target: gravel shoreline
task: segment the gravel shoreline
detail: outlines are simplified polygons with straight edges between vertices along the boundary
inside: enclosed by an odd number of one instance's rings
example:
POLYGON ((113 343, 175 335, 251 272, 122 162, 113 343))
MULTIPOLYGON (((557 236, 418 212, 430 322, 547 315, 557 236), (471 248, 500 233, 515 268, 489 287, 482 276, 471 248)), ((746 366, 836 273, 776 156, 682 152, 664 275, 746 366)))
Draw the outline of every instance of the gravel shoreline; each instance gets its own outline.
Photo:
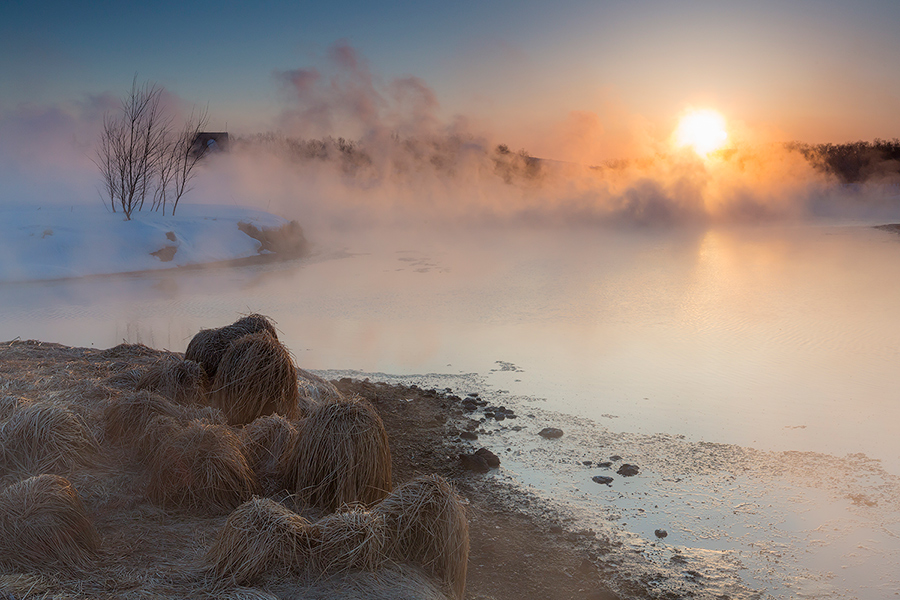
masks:
MULTIPOLYGON (((652 597, 638 587, 616 594, 610 589, 609 578, 598 558, 612 549, 610 542, 588 531, 568 530, 560 521, 546 519, 547 508, 541 500, 492 476, 467 469, 459 457, 483 446, 478 441, 472 442, 459 437, 470 421, 463 406, 464 394, 345 378, 334 382, 343 393, 364 396, 375 406, 384 421, 390 440, 394 473, 399 483, 426 473, 436 473, 450 480, 469 503, 470 551, 466 598, 482 600, 519 600, 527 598, 605 600, 629 597, 652 597)), ((493 448, 498 455, 503 449, 493 448)))

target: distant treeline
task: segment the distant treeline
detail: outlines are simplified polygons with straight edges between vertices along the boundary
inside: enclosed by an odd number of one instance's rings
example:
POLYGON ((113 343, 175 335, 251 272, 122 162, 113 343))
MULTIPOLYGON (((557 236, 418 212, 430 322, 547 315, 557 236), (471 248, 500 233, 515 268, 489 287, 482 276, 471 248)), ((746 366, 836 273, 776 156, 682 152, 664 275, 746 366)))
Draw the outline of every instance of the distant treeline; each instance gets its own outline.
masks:
POLYGON ((900 140, 896 138, 890 140, 877 139, 873 142, 863 141, 841 144, 819 144, 815 145, 793 142, 787 145, 789 150, 800 152, 815 168, 838 178, 841 183, 860 183, 870 180, 882 180, 893 181, 900 180, 900 140))
POLYGON ((386 176, 406 176, 427 171, 437 174, 455 176, 461 170, 487 166, 488 170, 508 184, 528 185, 541 177, 541 162, 524 150, 512 151, 505 143, 490 147, 480 140, 455 135, 427 139, 403 138, 395 134, 388 139, 370 143, 328 136, 318 139, 302 139, 271 133, 237 137, 231 144, 236 150, 266 150, 283 156, 297 163, 318 161, 334 163, 345 176, 369 181, 386 176))

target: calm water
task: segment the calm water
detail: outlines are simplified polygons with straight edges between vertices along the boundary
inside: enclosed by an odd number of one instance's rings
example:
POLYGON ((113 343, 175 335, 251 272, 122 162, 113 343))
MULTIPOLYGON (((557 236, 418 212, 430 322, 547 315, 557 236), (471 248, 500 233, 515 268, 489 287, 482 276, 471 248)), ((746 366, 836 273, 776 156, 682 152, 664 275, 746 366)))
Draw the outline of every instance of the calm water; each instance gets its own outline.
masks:
POLYGON ((563 503, 581 523, 612 523, 633 549, 681 582, 681 557, 689 556, 694 571, 708 574, 699 597, 759 598, 742 585, 778 597, 889 598, 900 586, 894 571, 900 557, 900 440, 896 433, 900 412, 900 237, 862 225, 699 230, 679 233, 586 231, 479 231, 433 234, 358 235, 320 244, 316 257, 286 265, 0 286, 0 339, 31 338, 83 346, 108 347, 124 340, 181 351, 198 328, 223 325, 250 311, 272 316, 301 367, 391 374, 395 380, 430 373, 419 381, 487 394, 535 415, 535 426, 567 418, 565 443, 549 449, 507 430, 493 430, 495 447, 509 447, 501 474, 563 503), (585 458, 601 459, 613 451, 639 461, 648 475, 605 487, 593 484, 580 462, 585 458), (669 546, 657 544, 652 532, 663 524, 670 531, 669 546))
POLYGON ((0 288, 0 339, 31 338, 83 346, 107 347, 125 340, 181 351, 199 327, 219 326, 250 310, 273 316, 301 366, 392 373, 481 373, 509 392, 547 398, 550 407, 601 421, 615 415, 615 426, 623 431, 682 433, 694 439, 734 443, 769 449, 814 450, 841 455, 860 452, 879 459, 900 475, 900 445, 894 430, 900 419, 900 237, 861 226, 622 234, 595 231, 523 233, 489 231, 463 235, 362 237, 321 247, 318 257, 292 265, 72 282, 5 285, 0 288))

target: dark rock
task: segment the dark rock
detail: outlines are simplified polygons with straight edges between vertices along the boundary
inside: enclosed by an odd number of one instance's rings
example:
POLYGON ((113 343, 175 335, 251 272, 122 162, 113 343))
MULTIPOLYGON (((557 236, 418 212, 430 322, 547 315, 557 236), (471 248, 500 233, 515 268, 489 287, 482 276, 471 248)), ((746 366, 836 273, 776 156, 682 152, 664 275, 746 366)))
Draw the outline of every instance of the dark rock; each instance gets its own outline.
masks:
POLYGON ((609 468, 612 466, 612 462, 606 461, 602 461, 604 462, 597 462, 596 465, 599 468, 609 468))
POLYGON ((617 461, 622 460, 622 457, 618 455, 614 455, 610 457, 611 462, 612 461, 617 461))
POLYGON ((654 533, 655 533, 656 537, 662 539, 668 536, 666 529, 656 529, 654 533))
POLYGON ((484 414, 486 418, 494 418, 496 414, 490 411, 485 411, 484 414))
POLYGON ((497 412, 499 413, 495 413, 494 418, 498 421, 502 421, 506 419, 506 415, 501 412, 497 412))
POLYGON ((549 427, 546 427, 537 434, 548 439, 554 439, 562 437, 563 433, 561 429, 549 427))
POLYGON ((593 481, 599 484, 604 484, 609 485, 613 482, 613 478, 607 476, 597 475, 592 477, 593 481))
POLYGON ((514 419, 518 418, 518 416, 512 413, 506 413, 506 417, 510 419, 514 419))
POLYGON ((465 469, 479 473, 486 473, 491 469, 484 457, 473 454, 460 454, 459 458, 462 464, 465 469))
POLYGON ((639 474, 639 468, 635 465, 624 463, 617 471, 617 473, 625 477, 633 476, 639 474))
POLYGON ((581 461, 583 462, 581 464, 585 465, 583 466, 588 466, 588 467, 592 465, 592 461, 588 460, 585 461, 581 461))
POLYGON ((475 392, 471 392, 467 394, 469 395, 468 396, 473 398, 477 398, 479 397, 479 393, 475 392))
POLYGON ((489 450, 483 447, 475 452, 475 455, 484 458, 487 463, 491 468, 495 468, 499 467, 500 463, 499 457, 489 450))
POLYGON ((461 438, 467 440, 476 440, 478 439, 478 435, 476 433, 468 431, 464 431, 459 434, 460 439, 461 438))

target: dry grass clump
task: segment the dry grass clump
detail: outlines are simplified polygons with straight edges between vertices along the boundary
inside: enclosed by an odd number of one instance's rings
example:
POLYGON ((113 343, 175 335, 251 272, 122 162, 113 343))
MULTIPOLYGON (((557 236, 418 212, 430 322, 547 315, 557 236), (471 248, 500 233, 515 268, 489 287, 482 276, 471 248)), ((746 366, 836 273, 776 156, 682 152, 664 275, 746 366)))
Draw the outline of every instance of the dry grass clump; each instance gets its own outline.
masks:
POLYGON ((144 375, 145 371, 139 368, 126 368, 109 376, 105 380, 105 384, 112 387, 121 389, 132 390, 136 389, 138 383, 144 375))
POLYGON ((205 404, 206 392, 209 382, 205 371, 199 363, 191 360, 183 360, 174 356, 169 356, 159 361, 142 374, 135 383, 135 390, 149 389, 158 393, 169 400, 178 404, 205 404))
POLYGON ((99 454, 99 446, 84 419, 62 403, 36 402, 17 406, 0 428, 0 464, 11 470, 33 474, 54 473, 67 473, 76 466, 92 466, 99 454))
POLYGON ((66 479, 58 475, 42 474, 11 485, 0 493, 0 562, 18 568, 27 568, 55 562, 70 565, 85 564, 99 548, 100 540, 92 522, 88 517, 76 490, 66 479))
POLYGON ((313 523, 272 500, 265 498, 255 498, 242 505, 232 513, 205 557, 205 563, 219 583, 247 584, 268 573, 288 570, 316 579, 357 570, 376 571, 388 558, 385 553, 387 532, 383 516, 368 512, 360 507, 351 508, 347 511, 330 515, 313 523))
POLYGON ((186 349, 184 356, 186 360, 191 360, 200 364, 210 380, 215 376, 220 360, 233 339, 222 332, 223 327, 215 329, 202 329, 193 336, 186 349))
POLYGON ((244 336, 232 342, 224 354, 213 379, 209 395, 209 402, 223 411, 230 425, 247 424, 261 416, 276 413, 291 419, 299 417, 298 401, 299 397, 295 367, 289 351, 276 339, 264 331, 244 336))
POLYGON ((306 562, 308 558, 298 536, 309 524, 306 519, 268 498, 253 498, 232 512, 204 559, 205 563, 219 582, 228 581, 234 584, 249 583, 266 573, 306 562))
POLYGON ((285 487, 286 477, 282 470, 285 464, 284 455, 296 445, 298 430, 294 423, 277 414, 260 417, 242 429, 240 434, 244 444, 244 453, 250 466, 266 493, 271 493, 285 487))
POLYGON ((391 458, 387 435, 380 417, 371 405, 361 399, 350 399, 319 405, 302 424, 298 440, 292 452, 284 455, 289 462, 284 468, 300 500, 309 506, 332 512, 346 504, 362 503, 368 505, 379 501, 391 492, 391 458))
POLYGON ((273 338, 278 339, 277 331, 272 320, 269 317, 254 313, 239 319, 229 327, 242 331, 241 336, 264 331, 268 332, 273 338))
POLYGON ((357 570, 375 571, 386 561, 387 533, 384 516, 367 511, 360 505, 345 511, 331 514, 304 528, 300 533, 304 543, 309 549, 308 571, 318 576, 331 575, 357 570))
POLYGON ((252 314, 240 319, 231 325, 220 328, 208 329, 201 329, 190 341, 185 352, 184 359, 200 363, 211 381, 215 376, 220 363, 226 351, 232 342, 246 335, 263 332, 269 333, 276 341, 278 337, 273 323, 267 316, 252 314))
POLYGON ((14 412, 20 409, 29 403, 28 399, 13 395, 7 395, 0 398, 0 421, 4 421, 10 417, 14 412))
POLYGON ((181 415, 177 407, 158 394, 146 390, 117 400, 109 405, 104 412, 104 439, 113 443, 133 441, 145 432, 151 419, 158 415, 165 415, 175 418, 181 415))
POLYGON ((314 580, 360 572, 378 572, 397 564, 417 565, 440 582, 451 596, 460 600, 464 597, 469 546, 467 521, 463 505, 452 487, 438 475, 418 478, 399 488, 371 510, 357 505, 327 516, 312 523, 272 500, 255 498, 233 512, 204 559, 218 583, 246 584, 272 572, 289 570, 314 580))
POLYGON ((255 477, 244 456, 240 438, 226 426, 193 421, 183 428, 171 417, 161 416, 151 422, 151 431, 144 437, 149 472, 148 495, 151 500, 161 505, 203 509, 212 512, 232 509, 251 497, 257 487, 255 477))
POLYGON ((468 524, 463 504, 451 485, 439 475, 430 475, 415 479, 401 486, 372 509, 373 513, 384 517, 389 532, 387 553, 395 560, 402 562, 416 562, 444 582, 455 597, 460 599, 464 596, 469 548, 468 524))
POLYGON ((135 443, 148 431, 149 423, 157 416, 166 416, 179 423, 186 423, 191 420, 197 420, 214 424, 224 424, 224 414, 212 407, 186 406, 176 405, 157 394, 148 390, 144 390, 117 400, 108 405, 104 412, 104 439, 114 443, 135 443))

